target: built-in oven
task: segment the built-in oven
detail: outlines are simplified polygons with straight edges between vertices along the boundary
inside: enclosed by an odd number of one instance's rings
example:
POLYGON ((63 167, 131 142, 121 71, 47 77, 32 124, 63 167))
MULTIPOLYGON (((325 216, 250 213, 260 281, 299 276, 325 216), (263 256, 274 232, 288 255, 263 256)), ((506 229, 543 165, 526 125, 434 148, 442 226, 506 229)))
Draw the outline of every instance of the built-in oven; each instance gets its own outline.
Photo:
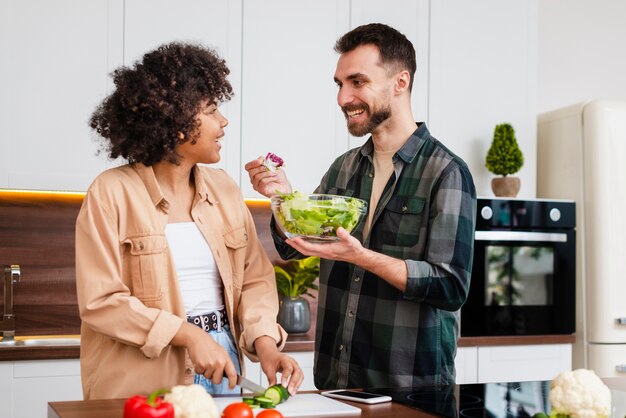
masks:
POLYGON ((478 198, 473 266, 469 295, 461 310, 461 336, 474 336, 570 334, 575 332, 576 246, 575 241, 575 202, 562 200, 529 200, 490 198, 478 198))

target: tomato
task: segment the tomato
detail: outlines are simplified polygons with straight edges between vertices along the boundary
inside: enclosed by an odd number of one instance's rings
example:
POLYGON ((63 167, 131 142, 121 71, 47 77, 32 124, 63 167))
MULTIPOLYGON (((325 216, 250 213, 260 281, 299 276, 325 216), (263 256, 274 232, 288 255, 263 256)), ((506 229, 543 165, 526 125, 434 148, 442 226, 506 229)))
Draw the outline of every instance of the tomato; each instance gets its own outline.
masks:
POLYGON ((222 414, 222 418, 253 418, 254 416, 253 411, 248 404, 241 402, 233 403, 228 405, 224 410, 222 414))
POLYGON ((267 409, 262 411, 258 414, 256 418, 284 418, 284 416, 278 410, 272 409, 267 409))

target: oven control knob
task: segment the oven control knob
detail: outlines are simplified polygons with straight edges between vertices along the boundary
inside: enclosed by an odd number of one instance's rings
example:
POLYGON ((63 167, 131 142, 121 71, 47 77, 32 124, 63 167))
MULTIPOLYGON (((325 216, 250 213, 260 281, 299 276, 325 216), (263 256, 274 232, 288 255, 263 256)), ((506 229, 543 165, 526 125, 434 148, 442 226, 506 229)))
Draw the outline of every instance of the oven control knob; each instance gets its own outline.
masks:
POLYGON ((490 220, 492 218, 493 214, 493 213, 492 209, 488 206, 484 206, 481 210, 481 214, 482 218, 486 220, 490 220))
POLYGON ((559 221, 561 217, 561 213, 559 209, 555 208, 552 208, 549 213, 550 219, 555 222, 559 221))

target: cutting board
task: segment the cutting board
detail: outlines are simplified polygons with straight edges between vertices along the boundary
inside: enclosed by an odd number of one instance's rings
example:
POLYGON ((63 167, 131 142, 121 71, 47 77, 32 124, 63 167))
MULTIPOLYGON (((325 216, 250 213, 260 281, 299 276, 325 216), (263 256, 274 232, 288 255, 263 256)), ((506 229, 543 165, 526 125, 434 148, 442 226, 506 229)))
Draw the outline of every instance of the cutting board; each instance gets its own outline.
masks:
MULTIPOLYGON (((333 399, 317 394, 297 394, 275 408, 283 414, 285 418, 294 417, 314 417, 337 416, 360 415, 361 409, 333 399)), ((243 399, 239 397, 233 397, 223 398, 215 397, 214 399, 220 412, 220 414, 227 405, 234 402, 239 402, 243 399)), ((255 416, 259 412, 263 410, 262 408, 254 408, 255 416)))

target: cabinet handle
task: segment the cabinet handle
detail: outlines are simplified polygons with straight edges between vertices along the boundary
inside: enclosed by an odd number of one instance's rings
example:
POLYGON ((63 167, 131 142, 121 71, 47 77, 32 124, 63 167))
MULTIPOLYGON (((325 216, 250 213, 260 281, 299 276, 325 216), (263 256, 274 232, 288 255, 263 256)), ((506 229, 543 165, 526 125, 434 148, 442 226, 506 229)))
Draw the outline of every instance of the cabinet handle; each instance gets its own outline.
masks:
POLYGON ((626 364, 620 364, 615 366, 616 370, 619 373, 625 373, 626 371, 626 364))
POLYGON ((626 325, 626 317, 618 317, 620 318, 616 318, 615 321, 618 325, 626 325))

